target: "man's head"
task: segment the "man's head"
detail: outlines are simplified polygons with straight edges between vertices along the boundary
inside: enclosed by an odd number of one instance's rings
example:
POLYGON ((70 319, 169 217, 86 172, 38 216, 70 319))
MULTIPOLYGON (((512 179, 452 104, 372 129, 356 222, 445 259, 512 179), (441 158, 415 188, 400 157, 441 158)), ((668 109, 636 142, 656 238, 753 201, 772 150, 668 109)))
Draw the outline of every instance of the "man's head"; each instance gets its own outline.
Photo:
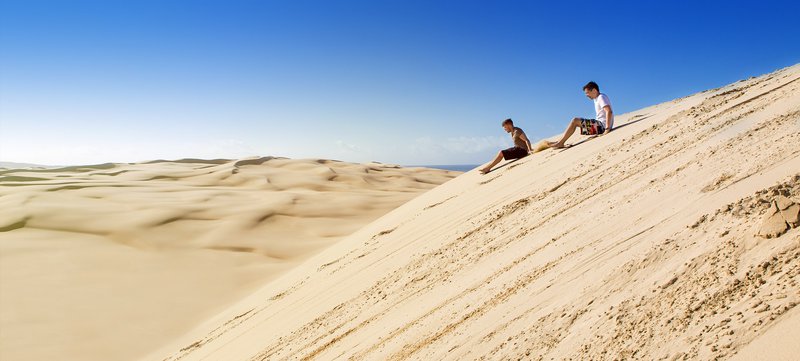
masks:
POLYGON ((510 119, 505 119, 502 123, 502 125, 505 130, 505 131, 510 132, 513 130, 514 124, 513 126, 513 121, 509 118, 510 119))
POLYGON ((585 95, 590 99, 594 99, 598 97, 599 95, 599 88, 598 84, 592 81, 589 81, 583 88, 585 95))

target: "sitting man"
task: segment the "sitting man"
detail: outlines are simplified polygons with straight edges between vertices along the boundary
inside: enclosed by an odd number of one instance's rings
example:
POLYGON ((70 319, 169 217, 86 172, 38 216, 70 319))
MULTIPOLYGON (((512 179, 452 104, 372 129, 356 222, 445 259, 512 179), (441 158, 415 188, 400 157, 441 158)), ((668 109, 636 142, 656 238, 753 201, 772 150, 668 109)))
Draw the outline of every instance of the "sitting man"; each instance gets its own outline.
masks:
POLYGON ((613 113, 608 95, 599 92, 599 87, 595 82, 591 81, 584 86, 583 89, 586 96, 594 101, 596 115, 596 119, 574 118, 568 125, 562 139, 557 142, 550 142, 551 148, 564 148, 567 140, 574 132, 576 128, 581 127, 581 135, 592 135, 607 134, 612 130, 614 122, 613 113))
POLYGON ((502 125, 505 131, 511 134, 514 145, 513 147, 500 151, 491 163, 487 166, 481 169, 480 172, 484 174, 488 173, 491 169, 503 159, 507 160, 514 159, 518 159, 527 156, 530 152, 532 148, 529 140, 521 128, 514 127, 512 119, 507 119, 502 122, 502 125))

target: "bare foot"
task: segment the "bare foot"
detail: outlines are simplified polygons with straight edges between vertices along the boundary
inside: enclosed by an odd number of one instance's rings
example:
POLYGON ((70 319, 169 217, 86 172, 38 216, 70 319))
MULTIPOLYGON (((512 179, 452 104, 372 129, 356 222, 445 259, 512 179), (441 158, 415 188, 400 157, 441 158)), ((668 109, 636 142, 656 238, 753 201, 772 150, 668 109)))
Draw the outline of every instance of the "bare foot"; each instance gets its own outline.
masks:
POLYGON ((484 168, 479 170, 479 172, 482 174, 486 174, 491 170, 488 168, 484 168))
POLYGON ((562 143, 554 142, 556 143, 551 144, 551 148, 558 149, 562 149, 567 148, 569 147, 562 143))

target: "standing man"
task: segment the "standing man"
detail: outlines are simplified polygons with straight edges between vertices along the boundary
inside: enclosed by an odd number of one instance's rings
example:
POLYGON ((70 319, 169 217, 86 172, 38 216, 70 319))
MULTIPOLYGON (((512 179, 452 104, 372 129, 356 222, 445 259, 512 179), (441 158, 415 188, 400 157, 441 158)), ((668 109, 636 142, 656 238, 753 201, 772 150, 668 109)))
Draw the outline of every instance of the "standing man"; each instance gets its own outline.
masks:
POLYGON ((609 133, 613 128, 614 120, 613 113, 610 101, 607 95, 599 92, 599 87, 597 83, 590 81, 583 88, 585 94, 588 98, 593 100, 596 113, 596 119, 575 118, 569 123, 561 140, 557 142, 551 142, 550 146, 554 148, 564 148, 566 140, 573 134, 576 128, 580 127, 582 135, 597 135, 609 133))
POLYGON ((514 127, 512 119, 506 119, 502 122, 502 126, 506 132, 510 133, 514 143, 513 147, 507 149, 501 150, 490 164, 479 171, 483 174, 486 174, 497 164, 503 159, 507 160, 514 159, 518 159, 527 156, 530 152, 532 148, 529 140, 522 129, 514 127))

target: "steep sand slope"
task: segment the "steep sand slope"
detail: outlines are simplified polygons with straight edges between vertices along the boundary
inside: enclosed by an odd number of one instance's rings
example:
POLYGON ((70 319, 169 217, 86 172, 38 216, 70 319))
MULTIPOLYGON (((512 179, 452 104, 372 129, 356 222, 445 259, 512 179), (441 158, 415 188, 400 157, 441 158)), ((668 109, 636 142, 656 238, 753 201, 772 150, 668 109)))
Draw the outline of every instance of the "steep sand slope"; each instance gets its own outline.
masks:
POLYGON ((0 170, 0 360, 133 360, 182 334, 305 259, 417 195, 458 175, 454 172, 373 164, 355 164, 333 161, 260 158, 237 161, 191 159, 130 164, 110 164, 41 170, 0 170))
MULTIPOLYGON (((777 238, 766 239, 755 235, 779 194, 800 202, 800 64, 777 72, 619 116, 617 131, 562 151, 547 150, 482 176, 473 170, 409 202, 336 244, 148 358, 153 360, 452 359, 709 359, 729 357, 790 317, 800 298, 800 229, 791 229, 777 238)), ((797 340, 783 339, 776 348, 797 340)))

